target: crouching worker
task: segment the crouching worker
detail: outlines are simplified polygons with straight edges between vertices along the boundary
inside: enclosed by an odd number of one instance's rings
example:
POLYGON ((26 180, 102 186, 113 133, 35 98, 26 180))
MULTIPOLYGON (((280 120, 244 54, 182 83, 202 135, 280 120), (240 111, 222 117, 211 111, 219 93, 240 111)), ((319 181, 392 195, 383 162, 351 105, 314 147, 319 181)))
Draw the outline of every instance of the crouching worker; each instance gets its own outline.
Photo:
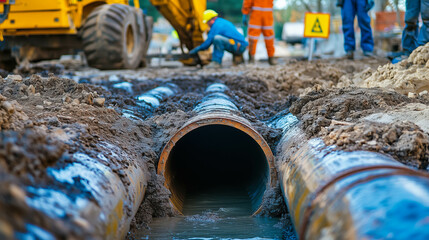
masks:
POLYGON ((188 54, 195 55, 200 51, 208 49, 213 43, 214 47, 212 58, 212 62, 206 67, 211 68, 217 68, 221 67, 222 59, 225 51, 232 53, 234 57, 241 56, 242 60, 242 55, 248 45, 243 35, 238 32, 234 25, 230 22, 222 18, 218 17, 218 13, 212 10, 206 10, 203 15, 203 23, 207 23, 210 28, 207 39, 199 46, 191 50, 188 54))

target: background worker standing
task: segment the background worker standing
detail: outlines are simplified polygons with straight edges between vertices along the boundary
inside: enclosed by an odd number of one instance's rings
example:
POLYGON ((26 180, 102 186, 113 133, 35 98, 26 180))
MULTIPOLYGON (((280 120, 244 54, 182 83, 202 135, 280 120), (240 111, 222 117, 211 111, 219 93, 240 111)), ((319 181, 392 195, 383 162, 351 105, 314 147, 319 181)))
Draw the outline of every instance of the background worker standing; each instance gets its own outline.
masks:
POLYGON ((274 41, 274 32, 273 25, 274 21, 273 14, 273 0, 244 0, 242 8, 243 18, 243 24, 248 27, 249 49, 249 63, 254 63, 255 59, 256 48, 259 37, 261 33, 263 34, 268 55, 268 61, 270 65, 275 65, 274 52, 275 54, 274 41))
POLYGON ((241 56, 246 49, 248 45, 243 35, 240 33, 238 31, 232 23, 222 18, 218 17, 218 13, 212 10, 206 10, 203 14, 203 23, 207 23, 210 28, 207 39, 199 46, 191 50, 188 54, 195 55, 200 51, 208 49, 213 43, 214 49, 212 56, 212 62, 206 68, 217 68, 221 67, 222 60, 225 50, 231 53, 235 56, 241 56))
POLYGON ((406 58, 419 46, 425 45, 429 40, 429 0, 406 0, 405 27, 402 34, 402 45, 403 51, 400 56, 396 57, 392 60, 392 63, 396 63, 406 58), (419 29, 419 23, 418 19, 420 14, 423 22, 421 29, 419 29))
POLYGON ((361 47, 365 56, 373 56, 374 43, 373 38, 372 30, 370 25, 371 19, 368 12, 374 5, 374 0, 337 0, 337 6, 341 7, 342 23, 344 35, 344 49, 345 49, 347 58, 352 59, 354 58, 354 52, 356 48, 355 36, 354 27, 354 20, 357 14, 358 24, 361 31, 361 47))

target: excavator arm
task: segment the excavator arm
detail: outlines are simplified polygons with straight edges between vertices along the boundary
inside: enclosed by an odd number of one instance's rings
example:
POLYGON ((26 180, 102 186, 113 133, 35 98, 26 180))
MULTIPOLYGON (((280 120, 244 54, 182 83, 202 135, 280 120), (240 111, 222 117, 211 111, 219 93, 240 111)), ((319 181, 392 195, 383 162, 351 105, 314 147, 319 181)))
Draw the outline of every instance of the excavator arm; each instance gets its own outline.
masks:
MULTIPOLYGON (((203 34, 207 27, 202 21, 203 13, 206 9, 206 1, 196 0, 150 0, 151 4, 155 6, 158 10, 170 23, 178 33, 183 53, 185 53, 183 47, 184 45, 189 51, 204 42, 203 34)), ((191 60, 181 60, 187 65, 192 65, 191 60)), ((201 60, 205 62, 205 57, 200 56, 201 60)))

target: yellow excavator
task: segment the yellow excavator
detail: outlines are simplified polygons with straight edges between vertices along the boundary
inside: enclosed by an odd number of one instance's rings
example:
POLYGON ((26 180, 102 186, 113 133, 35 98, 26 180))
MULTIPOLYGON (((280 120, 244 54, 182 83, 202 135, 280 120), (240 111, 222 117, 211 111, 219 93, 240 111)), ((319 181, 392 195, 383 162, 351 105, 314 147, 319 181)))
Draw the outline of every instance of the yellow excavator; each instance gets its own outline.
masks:
MULTIPOLYGON (((152 34, 153 19, 145 15, 140 7, 140 0, 45 0, 41 1, 29 0, 0 0, 0 68, 9 69, 21 61, 34 61, 57 58, 65 54, 73 54, 80 50, 84 52, 89 65, 101 69, 134 69, 144 64, 152 34)), ((178 33, 182 48, 192 49, 203 42, 203 33, 206 27, 202 22, 202 16, 206 6, 206 1, 190 0, 149 0, 170 23, 178 33)), ((195 59, 181 59, 187 65, 197 64, 195 59)))

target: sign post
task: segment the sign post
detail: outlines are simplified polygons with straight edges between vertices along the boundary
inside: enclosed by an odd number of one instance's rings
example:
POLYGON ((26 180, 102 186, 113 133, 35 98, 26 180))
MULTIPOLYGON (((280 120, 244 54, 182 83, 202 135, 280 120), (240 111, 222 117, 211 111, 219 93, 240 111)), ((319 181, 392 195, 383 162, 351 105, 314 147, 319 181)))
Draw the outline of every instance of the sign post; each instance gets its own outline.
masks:
POLYGON ((304 26, 304 37, 307 38, 311 38, 310 43, 310 48, 308 60, 310 61, 312 60, 315 41, 314 37, 315 38, 329 38, 330 28, 330 14, 324 13, 306 13, 305 15, 304 26))

